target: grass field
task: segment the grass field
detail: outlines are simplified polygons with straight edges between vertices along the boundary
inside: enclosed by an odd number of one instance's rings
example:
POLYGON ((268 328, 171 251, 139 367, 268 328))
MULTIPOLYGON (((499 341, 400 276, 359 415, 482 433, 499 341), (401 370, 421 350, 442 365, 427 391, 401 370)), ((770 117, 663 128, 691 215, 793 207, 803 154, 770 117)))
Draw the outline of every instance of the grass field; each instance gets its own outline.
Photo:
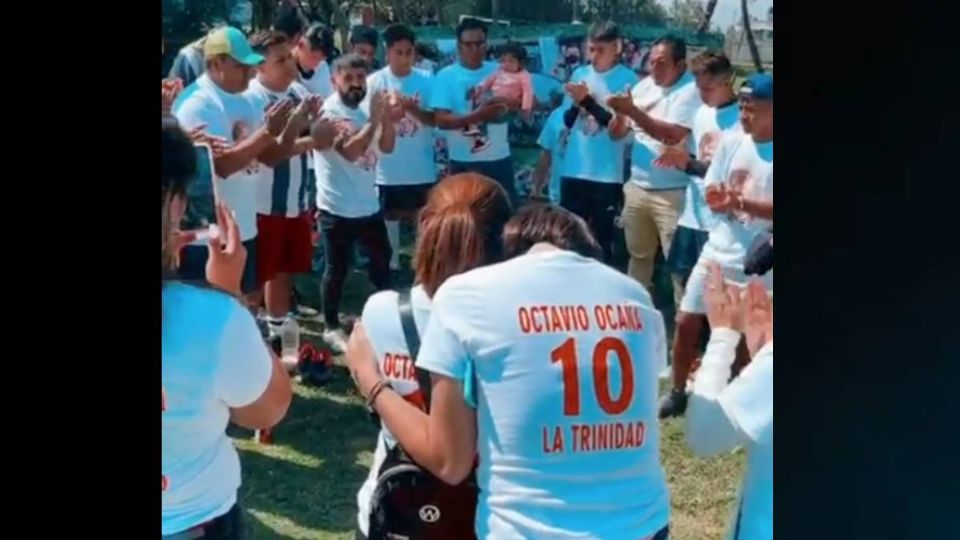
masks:
MULTIPOLYGON (((243 472, 242 502, 246 509, 250 538, 257 540, 286 539, 352 539, 356 521, 356 492, 369 470, 376 433, 345 369, 338 366, 332 382, 319 389, 296 385, 294 401, 286 418, 275 431, 275 445, 263 445, 253 442, 249 433, 233 430, 241 457, 243 472)), ((662 424, 662 456, 671 492, 671 539, 676 540, 709 540, 723 538, 743 467, 743 452, 708 460, 696 458, 685 448, 682 420, 669 420, 662 424)), ((362 273, 351 272, 345 291, 343 311, 357 315, 371 289, 362 273)), ((308 340, 319 339, 320 326, 307 322, 303 331, 308 340)), ((306 293, 317 288, 311 277, 299 284, 297 289, 306 293)), ((667 289, 657 286, 657 298, 670 299, 668 284, 667 289)), ((314 299, 302 294, 305 302, 316 305, 314 299)), ((410 275, 400 280, 409 282, 410 275)))

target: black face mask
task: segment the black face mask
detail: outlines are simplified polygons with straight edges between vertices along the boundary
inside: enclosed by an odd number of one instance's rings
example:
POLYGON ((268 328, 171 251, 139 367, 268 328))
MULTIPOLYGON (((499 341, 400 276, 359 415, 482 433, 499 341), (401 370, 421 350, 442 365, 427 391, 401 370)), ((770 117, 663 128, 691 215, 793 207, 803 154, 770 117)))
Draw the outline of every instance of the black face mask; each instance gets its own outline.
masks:
POLYGON ((567 64, 570 65, 579 64, 580 60, 579 56, 575 55, 567 55, 565 59, 567 64))

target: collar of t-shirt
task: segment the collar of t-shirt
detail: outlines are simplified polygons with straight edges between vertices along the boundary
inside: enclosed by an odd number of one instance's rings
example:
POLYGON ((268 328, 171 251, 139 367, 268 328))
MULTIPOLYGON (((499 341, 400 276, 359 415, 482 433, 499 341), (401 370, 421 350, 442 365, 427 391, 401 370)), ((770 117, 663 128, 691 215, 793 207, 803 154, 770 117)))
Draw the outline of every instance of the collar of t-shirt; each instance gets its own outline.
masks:
POLYGON ((307 79, 311 79, 317 70, 305 70, 298 62, 296 63, 298 71, 302 78, 307 79))
POLYGON ((665 87, 660 87, 663 91, 665 97, 682 86, 690 82, 694 79, 693 75, 688 71, 690 70, 685 70, 681 75, 672 85, 665 87))

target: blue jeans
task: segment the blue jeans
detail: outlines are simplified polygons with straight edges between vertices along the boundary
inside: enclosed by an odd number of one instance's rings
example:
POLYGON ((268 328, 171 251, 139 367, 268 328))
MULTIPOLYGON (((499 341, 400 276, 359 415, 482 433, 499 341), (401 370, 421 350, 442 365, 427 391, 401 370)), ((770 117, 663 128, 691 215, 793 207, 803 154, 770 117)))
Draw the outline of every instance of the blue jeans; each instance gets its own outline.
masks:
POLYGON ((490 161, 464 162, 451 160, 449 166, 451 174, 457 174, 465 172, 473 172, 490 178, 498 182, 506 191, 515 210, 518 206, 519 200, 518 198, 514 173, 512 158, 508 156, 505 159, 490 161))

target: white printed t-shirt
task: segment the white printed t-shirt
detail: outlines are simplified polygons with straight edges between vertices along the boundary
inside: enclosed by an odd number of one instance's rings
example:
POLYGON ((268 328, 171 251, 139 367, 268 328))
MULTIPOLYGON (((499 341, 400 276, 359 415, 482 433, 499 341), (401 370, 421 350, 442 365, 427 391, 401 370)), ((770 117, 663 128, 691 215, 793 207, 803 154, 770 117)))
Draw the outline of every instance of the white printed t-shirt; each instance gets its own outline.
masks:
MULTIPOLYGON (((656 85, 652 77, 647 77, 636 85, 631 93, 635 105, 649 114, 652 118, 687 128, 692 129, 696 112, 702 103, 692 74, 686 71, 671 87, 664 88, 656 85)), ((644 189, 653 190, 680 189, 685 188, 690 177, 682 171, 672 168, 659 167, 652 162, 662 154, 664 145, 640 129, 636 127, 631 155, 631 180, 644 189)), ((694 153, 692 137, 687 137, 685 149, 689 155, 694 153)))
MULTIPOLYGON (((739 120, 739 103, 735 101, 729 105, 719 108, 701 105, 694 117, 693 130, 694 154, 699 162, 708 162, 712 160, 723 133, 742 131, 739 120)), ((713 226, 715 219, 705 202, 704 191, 705 178, 690 175, 691 180, 686 189, 684 208, 678 221, 678 225, 691 229, 709 231, 713 226)))
MULTIPOLYGON (((367 217, 376 214, 380 209, 375 183, 377 161, 380 157, 378 135, 375 135, 365 153, 354 162, 349 162, 336 150, 332 147, 322 151, 313 151, 315 171, 317 179, 317 207, 321 210, 340 217, 353 218, 367 217)), ((338 92, 323 101, 324 118, 347 120, 351 127, 351 136, 357 133, 369 122, 369 99, 365 98, 357 108, 346 107, 338 92)))
POLYGON ((272 373, 272 360, 251 314, 236 300, 218 291, 173 282, 165 285, 162 294, 163 309, 162 340, 162 473, 164 484, 162 495, 162 535, 169 535, 180 532, 225 514, 233 507, 241 480, 239 457, 226 432, 231 409, 250 405, 265 392, 272 373))
MULTIPOLYGON (((225 139, 231 146, 236 144, 255 131, 253 126, 257 124, 257 116, 245 98, 240 94, 230 94, 219 88, 205 72, 196 82, 195 90, 174 110, 174 114, 182 127, 188 131, 202 125, 206 124, 205 133, 225 139)), ((256 214, 259 195, 259 184, 262 178, 259 164, 255 160, 246 168, 235 173, 225 180, 215 176, 217 194, 235 214, 242 241, 249 241, 257 236, 256 214)))
MULTIPOLYGON (((418 185, 436 182, 436 166, 434 158, 434 145, 435 141, 433 127, 424 125, 410 113, 406 113, 399 121, 395 122, 396 140, 394 151, 390 154, 382 156, 377 165, 377 185, 418 185)), ((415 99, 423 109, 429 103, 432 87, 432 77, 413 69, 410 74, 403 78, 395 76, 388 66, 368 76, 367 91, 370 96, 379 90, 398 91, 403 95, 415 99)))
MULTIPOLYGON (((717 148, 705 178, 705 186, 726 184, 729 189, 739 192, 746 198, 773 202, 773 141, 757 144, 752 137, 741 132, 725 134, 717 148)), ((750 216, 735 209, 730 215, 715 215, 716 221, 701 255, 702 260, 716 262, 726 269, 742 273, 747 250, 756 236, 771 226, 773 221, 750 216)), ((763 277, 772 284, 772 270, 763 277)))
MULTIPOLYGON (((459 116, 467 115, 479 107, 479 99, 468 100, 467 92, 478 85, 500 67, 497 63, 486 61, 480 68, 473 70, 468 69, 458 62, 441 69, 433 79, 433 90, 429 103, 431 109, 448 111, 459 116)), ((476 152, 475 137, 464 135, 463 130, 445 130, 450 160, 460 162, 482 162, 502 160, 511 156, 508 141, 508 128, 506 123, 493 123, 486 126, 487 132, 486 138, 490 145, 476 152)))
MULTIPOLYGON (((257 210, 260 214, 281 216, 295 218, 307 210, 308 152, 295 156, 273 168, 261 164, 257 210)), ((295 81, 286 92, 274 92, 263 85, 258 78, 251 80, 248 89, 243 95, 249 102, 258 122, 253 126, 256 130, 264 124, 266 111, 275 103, 283 99, 305 100, 309 95, 307 89, 295 81)))
MULTIPOLYGON (((607 130, 599 125, 591 114, 581 111, 576 122, 572 128, 562 175, 573 178, 613 184, 622 184, 624 179, 625 153, 630 141, 629 134, 618 140, 612 140, 607 130)), ((605 101, 611 94, 627 92, 639 81, 636 73, 620 64, 602 73, 595 70, 592 65, 582 66, 575 71, 570 79, 570 83, 586 83, 594 100, 609 111, 605 101)), ((572 105, 572 99, 567 95, 561 108, 565 111, 572 105)))
POLYGON ((319 63, 309 78, 304 76, 302 72, 299 73, 299 82, 313 95, 319 96, 325 99, 333 94, 334 90, 330 68, 328 62, 325 60, 319 63))
POLYGON ((571 539, 636 540, 654 534, 669 522, 668 488, 659 459, 658 374, 666 362, 665 328, 661 314, 655 310, 649 294, 634 280, 594 260, 567 251, 553 250, 528 254, 449 278, 436 293, 417 363, 424 369, 475 385, 479 463, 477 478, 480 489, 476 521, 478 539, 571 539))
MULTIPOLYGON (((391 384, 395 392, 414 405, 422 408, 424 401, 401 325, 398 308, 398 293, 394 291, 382 291, 371 296, 365 304, 361 318, 369 341, 376 355, 380 371, 391 384)), ((366 537, 369 533, 370 504, 379 472, 389 448, 396 444, 396 439, 382 423, 369 475, 357 493, 358 513, 357 517, 359 529, 366 537)), ((431 302, 421 285, 411 289, 410 299, 415 325, 421 336, 427 325, 431 302)))

